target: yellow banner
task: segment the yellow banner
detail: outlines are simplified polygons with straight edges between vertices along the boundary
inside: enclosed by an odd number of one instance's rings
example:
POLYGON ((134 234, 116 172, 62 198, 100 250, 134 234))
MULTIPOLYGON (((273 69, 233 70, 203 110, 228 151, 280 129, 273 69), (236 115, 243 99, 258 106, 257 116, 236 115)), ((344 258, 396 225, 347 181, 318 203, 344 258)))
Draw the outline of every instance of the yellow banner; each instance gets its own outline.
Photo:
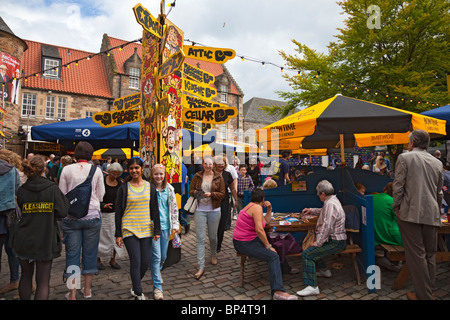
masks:
POLYGON ((107 128, 139 121, 140 121, 140 108, 130 109, 113 111, 109 111, 94 113, 93 118, 94 122, 98 123, 103 127, 107 128))
POLYGON ((218 48, 191 46, 186 45, 186 46, 182 47, 186 57, 192 58, 198 60, 210 62, 215 63, 222 64, 234 58, 236 54, 234 50, 230 49, 218 48))
POLYGON ((153 17, 151 13, 144 7, 140 3, 133 7, 133 10, 137 21, 143 28, 157 37, 160 38, 162 37, 163 29, 161 25, 157 19, 153 17))
POLYGON ((141 98, 142 96, 140 92, 131 95, 119 98, 114 100, 113 104, 113 108, 116 110, 130 109, 138 107, 141 105, 141 98))
POLYGON ((217 94, 217 90, 206 85, 204 85, 188 79, 183 79, 182 84, 182 90, 188 93, 192 94, 201 98, 210 99, 214 98, 217 94))
POLYGON ((404 133, 387 133, 365 134, 355 134, 356 144, 360 147, 378 146, 383 145, 404 144, 408 144, 409 140, 409 136, 410 132, 404 133))
POLYGON ((185 63, 183 65, 183 71, 184 75, 190 78, 195 81, 199 82, 200 83, 207 84, 214 83, 215 79, 214 75, 205 71, 190 65, 191 64, 185 63))

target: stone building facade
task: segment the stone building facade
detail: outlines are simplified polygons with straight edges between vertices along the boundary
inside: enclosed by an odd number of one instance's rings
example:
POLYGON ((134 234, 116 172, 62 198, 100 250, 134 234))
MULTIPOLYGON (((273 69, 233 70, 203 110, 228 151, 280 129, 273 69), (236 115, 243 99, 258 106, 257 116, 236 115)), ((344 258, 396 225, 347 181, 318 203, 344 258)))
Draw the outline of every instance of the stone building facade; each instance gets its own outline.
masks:
MULTIPOLYGON (((4 111, 3 116, 3 125, 0 130, 3 132, 4 136, 1 143, 1 148, 5 147, 19 154, 23 153, 23 146, 19 132, 20 123, 19 118, 19 105, 10 102, 3 97, 0 101, 1 105, 0 106, 4 111)), ((3 20, 0 16, 0 51, 20 61, 20 66, 22 66, 24 53, 28 47, 25 41, 16 36, 3 20)), ((10 85, 6 84, 3 88, 3 89, 10 85)), ((0 87, 0 93, 2 90, 0 87)))

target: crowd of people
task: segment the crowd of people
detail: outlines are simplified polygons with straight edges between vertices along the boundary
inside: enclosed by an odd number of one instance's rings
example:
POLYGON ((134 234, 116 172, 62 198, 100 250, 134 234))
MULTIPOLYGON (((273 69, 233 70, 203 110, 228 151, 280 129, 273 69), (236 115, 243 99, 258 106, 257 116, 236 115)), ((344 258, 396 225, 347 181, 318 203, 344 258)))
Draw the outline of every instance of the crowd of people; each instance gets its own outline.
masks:
MULTIPOLYGON (((65 295, 66 300, 76 300, 78 286, 82 282, 81 294, 87 299, 93 296, 92 288, 95 274, 105 269, 104 261, 108 261, 111 268, 122 269, 116 260, 117 253, 125 247, 130 262, 131 296, 138 300, 146 300, 141 281, 149 269, 153 284, 152 293, 155 300, 165 299, 161 271, 166 260, 170 241, 180 233, 182 225, 189 233, 189 223, 178 206, 174 187, 167 180, 166 168, 161 164, 153 164, 148 181, 143 176, 144 162, 138 157, 131 158, 124 165, 109 159, 102 165, 92 161, 93 149, 88 142, 79 142, 72 156, 54 156, 47 160, 43 156, 30 154, 23 160, 15 153, 4 149, 0 151, 0 191, 4 196, 0 202, 0 243, 7 255, 11 282, 2 291, 19 289, 20 299, 30 300, 35 289, 34 300, 48 300, 52 261, 61 255, 63 243, 65 248, 65 268, 63 278, 69 290, 65 295), (66 196, 84 182, 86 178, 90 179, 89 200, 87 208, 81 217, 76 218, 70 214, 70 203, 66 196), (72 275, 77 273, 83 276, 75 280, 72 275), (31 283, 35 274, 36 288, 31 283)), ((233 244, 236 252, 267 262, 272 299, 278 300, 296 300, 297 296, 287 293, 283 286, 282 275, 284 267, 264 228, 272 220, 272 204, 265 200, 265 190, 288 184, 308 173, 304 171, 293 172, 288 164, 290 152, 286 151, 282 155, 273 176, 262 181, 259 162, 251 157, 247 164, 240 164, 237 158, 227 159, 226 155, 206 156, 183 167, 183 183, 189 181, 189 196, 196 197, 199 203, 194 215, 196 227, 196 251, 198 268, 193 277, 198 280, 205 275, 207 255, 212 265, 220 264, 218 257, 226 230, 230 230, 232 218, 236 219, 233 235, 233 244), (251 191, 251 202, 245 205, 243 197, 246 190, 251 191), (209 253, 205 252, 207 238, 209 242, 209 253)), ((450 192, 446 188, 450 175, 445 176, 442 164, 436 157, 426 152, 430 138, 424 131, 416 130, 410 134, 409 152, 400 155, 396 164, 396 173, 394 181, 386 185, 382 193, 374 195, 374 212, 375 244, 386 243, 404 246, 410 273, 421 279, 413 281, 415 293, 407 293, 410 299, 431 299, 434 283, 434 250, 440 219, 442 201, 450 192)), ((323 208, 304 208, 301 215, 318 215, 314 242, 302 252, 302 269, 305 288, 296 292, 299 297, 320 294, 317 276, 331 277, 331 271, 325 268, 323 259, 345 249, 347 242, 345 226, 345 212, 330 181, 322 180, 316 186, 317 196, 323 203, 323 208)), ((373 166, 374 171, 389 168, 391 164, 378 154, 373 166)), ((357 183, 356 188, 364 196, 365 186, 357 183)), ((288 267, 291 273, 296 273, 295 268, 288 267)))

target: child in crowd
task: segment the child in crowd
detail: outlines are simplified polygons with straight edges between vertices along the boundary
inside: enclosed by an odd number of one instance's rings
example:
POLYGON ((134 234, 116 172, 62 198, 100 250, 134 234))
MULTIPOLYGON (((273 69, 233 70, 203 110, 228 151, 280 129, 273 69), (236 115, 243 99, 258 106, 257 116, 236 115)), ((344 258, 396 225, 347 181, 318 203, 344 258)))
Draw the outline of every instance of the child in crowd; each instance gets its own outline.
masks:
POLYGON ((174 188, 167 181, 166 167, 161 164, 155 164, 151 169, 151 182, 155 185, 157 193, 160 217, 161 235, 159 241, 152 241, 152 254, 151 267, 153 283, 154 295, 155 300, 163 300, 162 278, 160 272, 167 257, 170 234, 179 233, 180 224, 179 221, 179 213, 174 188))
POLYGON ((237 183, 238 203, 238 209, 237 207, 238 213, 244 207, 243 202, 244 204, 244 193, 245 189, 250 191, 254 189, 254 186, 253 181, 250 176, 247 175, 247 166, 246 164, 242 164, 240 165, 239 166, 239 175, 237 183))

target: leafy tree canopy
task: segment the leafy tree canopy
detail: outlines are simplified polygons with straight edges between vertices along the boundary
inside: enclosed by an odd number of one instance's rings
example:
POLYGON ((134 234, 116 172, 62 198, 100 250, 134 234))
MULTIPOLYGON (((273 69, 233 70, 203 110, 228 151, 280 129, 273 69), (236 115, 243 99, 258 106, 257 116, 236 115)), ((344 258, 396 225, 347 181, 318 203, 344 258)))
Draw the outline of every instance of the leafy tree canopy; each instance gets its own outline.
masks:
POLYGON ((346 0, 338 2, 345 15, 344 26, 336 36, 336 41, 329 43, 326 53, 318 52, 294 39, 291 41, 295 46, 295 55, 290 55, 283 51, 279 52, 289 69, 298 70, 298 74, 284 74, 285 79, 289 82, 293 90, 289 92, 276 92, 289 104, 283 109, 266 107, 266 111, 280 112, 283 117, 296 108, 303 108, 320 102, 338 94, 361 99, 416 112, 420 112, 450 103, 447 87, 447 75, 450 71, 448 55, 449 51, 449 16, 450 2, 446 0, 427 0, 409 1, 387 0, 372 1, 360 0, 346 0))

